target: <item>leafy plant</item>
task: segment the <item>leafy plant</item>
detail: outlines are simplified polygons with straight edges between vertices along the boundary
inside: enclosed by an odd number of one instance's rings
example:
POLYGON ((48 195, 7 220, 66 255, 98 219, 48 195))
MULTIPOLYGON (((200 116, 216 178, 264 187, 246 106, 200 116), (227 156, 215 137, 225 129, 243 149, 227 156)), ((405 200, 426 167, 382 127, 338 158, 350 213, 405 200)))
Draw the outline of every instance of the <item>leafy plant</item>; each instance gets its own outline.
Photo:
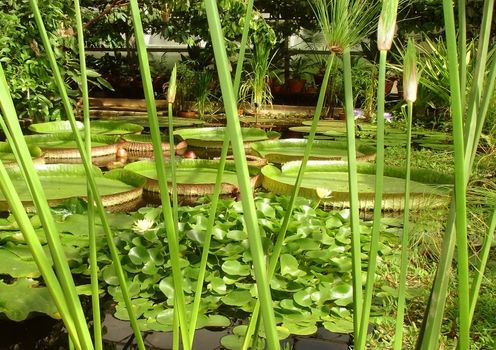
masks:
MULTIPOLYGON (((48 60, 39 44, 40 40, 36 27, 31 20, 29 2, 25 1, 7 1, 0 3, 0 59, 4 64, 6 76, 10 76, 9 80, 14 101, 19 110, 19 118, 26 117, 38 121, 44 121, 60 119, 65 116, 60 98, 57 93, 56 85, 50 75, 48 60)), ((74 106, 76 93, 74 81, 78 73, 78 64, 76 57, 74 34, 72 28, 74 11, 69 2, 64 0, 57 0, 41 5, 47 16, 47 27, 50 33, 50 41, 56 48, 55 52, 59 66, 66 72, 66 86, 71 92, 72 102, 74 106)))
POLYGON ((264 40, 256 43, 254 43, 251 54, 248 58, 249 66, 250 70, 247 74, 245 82, 240 86, 240 98, 250 100, 252 107, 254 107, 256 118, 260 110, 266 106, 271 104, 272 100, 271 90, 268 81, 270 76, 269 71, 272 59, 271 52, 271 43, 264 40))

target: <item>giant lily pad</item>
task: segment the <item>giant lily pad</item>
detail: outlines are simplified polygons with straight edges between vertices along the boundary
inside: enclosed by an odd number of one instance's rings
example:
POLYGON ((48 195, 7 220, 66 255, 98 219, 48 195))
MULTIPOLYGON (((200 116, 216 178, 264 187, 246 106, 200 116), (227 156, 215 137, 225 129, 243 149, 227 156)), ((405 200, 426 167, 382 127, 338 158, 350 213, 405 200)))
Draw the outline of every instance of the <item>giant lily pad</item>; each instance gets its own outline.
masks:
MULTIPOLYGON (((218 149, 222 147, 224 136, 227 131, 225 127, 212 127, 208 128, 188 128, 176 130, 173 134, 177 135, 187 142, 189 146, 197 147, 216 148, 218 149)), ((279 137, 278 132, 267 132, 258 128, 241 128, 241 133, 243 141, 249 148, 249 143, 279 137)))
POLYGON ((120 135, 133 134, 138 134, 142 132, 144 128, 138 124, 128 122, 118 121, 97 120, 95 121, 91 121, 91 126, 90 124, 92 134, 120 135))
POLYGON ((7 284, 0 280, 0 313, 4 313, 9 319, 16 321, 22 321, 26 319, 30 313, 36 312, 43 313, 55 318, 61 318, 48 290, 46 287, 39 286, 38 282, 29 278, 21 278, 11 284, 7 284))
MULTIPOLYGON (((282 140, 272 140, 253 143, 251 147, 255 154, 267 159, 269 162, 278 163, 284 163, 289 161, 302 159, 304 154, 305 148, 308 142, 304 139, 284 139, 282 140)), ((347 144, 343 142, 338 142, 327 140, 315 140, 312 145, 312 150, 310 154, 310 159, 319 160, 345 160, 347 157, 347 144)), ((373 160, 375 157, 375 148, 370 146, 362 145, 357 145, 357 158, 363 160, 373 160)))
MULTIPOLYGON (((82 163, 81 158, 73 133, 59 133, 55 134, 50 134, 28 135, 24 137, 28 145, 35 145, 39 147, 43 150, 46 163, 82 163)), ((99 165, 104 165, 116 159, 117 145, 118 136, 104 135, 92 135, 92 151, 93 163, 99 165)))
MULTIPOLYGON (((322 161, 311 161, 307 166, 300 191, 300 195, 310 198, 320 200, 324 203, 337 207, 349 207, 348 176, 346 164, 338 164, 322 161)), ((412 170, 411 192, 410 207, 414 209, 444 205, 448 197, 453 178, 450 176, 426 170, 412 170)), ((292 162, 285 164, 281 170, 269 164, 261 169, 264 176, 263 187, 277 194, 287 194, 291 192, 300 166, 300 162, 292 162)), ((396 168, 385 168, 383 201, 382 206, 383 210, 402 210, 404 206, 404 170, 396 168)), ((359 205, 362 210, 369 210, 373 208, 375 192, 374 186, 375 182, 375 166, 365 163, 360 163, 358 167, 359 205)))
MULTIPOLYGON (((50 205, 57 205, 67 199, 74 197, 86 197, 87 193, 87 185, 86 174, 82 165, 72 164, 49 164, 36 166, 36 169, 46 196, 50 205)), ((131 202, 137 202, 141 197, 142 191, 143 179, 121 169, 117 171, 112 171, 104 175, 98 167, 94 167, 93 171, 98 189, 101 196, 103 204, 107 209, 116 211, 122 208, 127 209, 127 205, 131 202)), ((17 192, 21 200, 28 208, 32 207, 32 198, 19 168, 10 168, 8 170, 17 192)), ((3 194, 0 193, 0 208, 4 209, 8 209, 8 205, 3 194)))
MULTIPOLYGON (((153 158, 153 146, 151 136, 147 134, 142 134, 138 135, 125 135, 121 138, 125 141, 122 146, 127 152, 128 159, 132 160, 151 159, 153 158)), ((170 158, 170 145, 168 137, 163 136, 161 145, 162 149, 163 156, 170 158)), ((186 141, 182 141, 174 146, 176 155, 182 155, 186 151, 187 145, 186 141)))
MULTIPOLYGON (((149 118, 147 113, 139 112, 130 113, 132 112, 113 111, 94 111, 93 114, 97 118, 101 120, 115 121, 126 122, 137 124, 143 127, 149 127, 149 118)), ((199 119, 185 118, 177 117, 173 117, 173 127, 176 128, 183 127, 181 128, 199 126, 204 124, 205 122, 199 119)), ((158 118, 159 128, 168 128, 168 116, 159 115, 158 118)))
MULTIPOLYGON (((211 160, 197 160, 186 159, 177 161, 176 170, 177 193, 182 197, 182 202, 187 203, 194 202, 199 197, 213 193, 218 166, 219 162, 211 160)), ((157 179, 156 167, 154 162, 145 160, 126 165, 125 169, 136 173, 143 176, 147 179, 144 189, 150 196, 150 200, 156 200, 160 191, 157 179)), ((237 196, 239 193, 236 170, 233 164, 226 164, 225 170, 223 174, 223 180, 221 190, 221 195, 230 195, 237 196)), ((254 188, 260 184, 259 168, 250 167, 251 179, 251 183, 254 188)), ((168 183, 172 182, 169 176, 168 183)))
MULTIPOLYGON (((15 165, 16 163, 15 158, 10 145, 5 142, 0 142, 0 161, 6 166, 15 165)), ((42 150, 38 146, 34 145, 30 145, 28 148, 30 153, 33 158, 33 161, 37 164, 42 164, 44 161, 42 157, 42 150)))
MULTIPOLYGON (((129 122, 117 121, 98 120, 91 122, 91 130, 92 134, 122 135, 127 134, 134 134, 139 133, 143 130, 143 126, 129 122)), ((52 121, 54 122, 49 122, 33 124, 29 126, 29 129, 34 132, 42 134, 67 133, 72 131, 69 121, 52 121)), ((76 120, 76 125, 78 130, 84 130, 84 124, 76 120)))
MULTIPOLYGON (((73 132, 69 121, 56 121, 40 123, 32 124, 27 128, 35 133, 46 134, 64 133, 73 132)), ((81 121, 76 121, 76 126, 78 130, 83 130, 84 125, 81 121)))

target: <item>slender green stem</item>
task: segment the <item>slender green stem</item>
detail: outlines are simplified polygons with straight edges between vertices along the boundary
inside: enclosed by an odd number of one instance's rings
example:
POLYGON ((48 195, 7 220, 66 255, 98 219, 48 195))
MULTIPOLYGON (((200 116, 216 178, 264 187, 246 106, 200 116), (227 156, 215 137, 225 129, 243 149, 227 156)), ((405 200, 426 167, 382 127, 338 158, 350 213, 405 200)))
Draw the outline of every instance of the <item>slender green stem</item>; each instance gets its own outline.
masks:
POLYGON ((354 313, 353 318, 355 339, 359 339, 359 334, 362 311, 363 294, 362 285, 361 251, 360 232, 358 190, 357 167, 355 137, 355 125, 353 111, 353 98, 351 72, 351 60, 350 49, 345 49, 343 53, 345 105, 347 137, 348 173, 350 204, 350 217, 352 248, 352 265, 353 287, 353 301, 354 313))
MULTIPOLYGON (((88 184, 87 190, 88 206, 87 214, 88 218, 89 254, 90 275, 91 283, 92 304, 94 345, 96 350, 101 350, 103 346, 100 307, 99 285, 98 274, 97 252, 95 226, 95 214, 94 197, 88 184)), ((84 36, 80 5, 79 0, 74 0, 76 23, 78 39, 78 45, 80 65, 81 77, 80 85, 82 93, 82 102, 83 110, 84 130, 86 150, 91 159, 91 131, 89 107, 89 93, 88 86, 84 36)))
POLYGON ((261 307, 266 336, 269 349, 279 349, 279 342, 276 330, 276 324, 265 263, 263 248, 261 242, 256 211, 251 187, 243 142, 241 135, 241 130, 237 114, 236 97, 230 77, 224 39, 216 2, 212 0, 205 0, 208 21, 216 62, 227 118, 227 130, 231 139, 243 208, 249 244, 253 262, 258 294, 261 302, 261 307))
POLYGON ((172 107, 173 109, 172 103, 168 103, 168 133, 170 149, 170 156, 171 178, 172 200, 172 205, 174 221, 176 225, 176 233, 178 229, 178 198, 177 191, 176 168, 176 159, 174 138, 173 131, 173 112, 172 107))
POLYGON ((402 350, 404 315, 406 298, 406 280, 408 267, 409 235, 409 222, 410 190, 411 156, 412 119, 413 117, 413 102, 408 102, 407 105, 408 110, 407 115, 407 133, 406 156, 406 167, 405 192, 405 201, 403 221, 403 233, 401 243, 402 246, 400 262, 400 273, 398 293, 397 313, 396 320, 396 328, 394 340, 394 350, 402 350))
POLYGON ((225 167, 226 159, 229 147, 229 141, 228 134, 226 133, 219 162, 214 191, 211 201, 209 211, 206 234, 204 240, 197 282, 196 287, 194 300, 190 323, 190 340, 193 341, 194 337, 199 310, 202 296, 203 284, 206 273, 206 269, 210 250, 211 239, 216 217, 216 213, 218 205, 218 202, 221 190, 223 171, 225 167))
MULTIPOLYGON (((305 148, 303 159, 296 179, 291 197, 285 210, 285 215, 270 257, 268 272, 269 280, 272 279, 276 269, 289 225, 295 203, 296 202, 306 166, 309 159, 313 141, 314 141, 319 119, 321 115, 331 71, 335 55, 331 54, 327 61, 326 68, 319 95, 312 123, 305 148)), ((242 348, 244 350, 248 348, 249 344, 257 323, 260 307, 259 301, 257 299, 245 336, 242 348)))
POLYGON ((360 329, 359 336, 356 342, 356 349, 361 349, 365 348, 373 292, 380 236, 382 209, 383 186, 384 172, 384 115, 385 89, 385 75, 387 54, 387 50, 381 50, 379 68, 377 98, 377 115, 376 154, 375 193, 374 201, 373 224, 372 229, 368 263, 367 278, 364 297, 364 301, 360 324, 360 329))
MULTIPOLYGON (((455 200, 456 212, 455 225, 456 229, 458 282, 459 336, 459 345, 461 350, 469 349, 469 331, 470 327, 469 320, 469 268, 467 238, 466 207, 466 178, 470 174, 465 172, 464 153, 463 110, 460 81, 459 73, 457 69, 450 69, 451 104, 451 108, 453 124, 453 132, 455 163, 455 200)), ((456 33, 453 10, 453 5, 451 0, 443 0, 443 4, 448 54, 449 67, 456 67, 458 63, 458 57, 456 49, 456 33)))
MULTIPOLYGON (((4 168, 3 163, 0 162, 0 189, 4 194, 31 252, 66 326, 69 334, 79 350, 81 347, 80 336, 76 327, 72 312, 68 303, 72 300, 66 300, 61 284, 57 278, 36 234, 32 226, 19 197, 13 185, 4 168)), ((0 105, 4 119, 0 118, 0 126, 7 137, 24 177, 27 178, 34 173, 28 173, 29 166, 26 166, 26 162, 30 162, 33 167, 29 151, 24 141, 22 148, 16 148, 16 141, 23 140, 22 132, 19 126, 17 116, 6 80, 2 66, 0 64, 0 105), (13 130, 9 130, 7 123, 13 126, 13 130)))
MULTIPOLYGON (((474 140, 482 129, 482 125, 478 120, 479 109, 481 109, 480 100, 484 98, 480 96, 488 92, 483 88, 485 79, 491 84, 491 80, 487 80, 487 75, 486 68, 488 56, 489 45, 491 34, 491 29, 494 6, 494 0, 486 0, 484 3, 480 34, 478 42, 477 59, 473 75, 468 103, 466 124, 469 124, 468 132, 465 137, 465 142, 470 145, 474 144, 474 140)), ((490 95, 492 99, 492 93, 490 95)))
MULTIPOLYGON (((172 349, 175 350, 179 350, 180 348, 180 336, 179 319, 176 312, 174 312, 173 317, 173 330, 172 337, 173 335, 172 349)), ((193 343, 193 342, 194 341, 190 342, 193 343)))
MULTIPOLYGON (((436 274, 421 330, 416 349, 429 350, 437 347, 438 340, 442 322, 449 280, 449 271, 451 266, 455 247, 455 239, 453 238, 455 234, 454 224, 455 220, 455 213, 454 202, 452 201, 450 208, 447 227, 444 235, 440 260, 436 274)), ((476 131, 473 136, 473 142, 469 136, 474 128, 470 121, 465 124, 465 173, 469 174, 473 164, 479 141, 482 128, 486 118, 496 78, 496 60, 493 60, 487 80, 488 83, 485 89, 482 90, 484 94, 481 105, 476 114, 477 118, 476 127, 476 131)), ((480 38, 484 38, 488 30, 487 21, 492 22, 492 7, 489 3, 493 4, 493 0, 486 0, 484 8, 489 10, 484 12, 480 38), (488 17, 484 17, 487 13, 488 17)), ((474 103, 475 99, 470 96, 469 103, 474 103)), ((465 185, 467 185, 469 178, 465 178, 465 185)), ((469 104, 468 109, 472 107, 469 104)))
POLYGON ((458 42, 459 64, 459 72, 461 95, 462 110, 465 110, 465 98, 467 83, 467 62, 466 64, 467 51, 466 40, 467 42, 466 23, 466 19, 465 15, 466 9, 465 0, 457 0, 458 26, 458 42))
POLYGON ((243 68, 243 63, 245 55, 248 37, 252 15, 253 10, 253 6, 254 0, 247 0, 247 10, 245 15, 243 31, 240 45, 240 49, 237 62, 235 76, 233 86, 234 84, 234 90, 236 97, 238 97, 241 77, 242 72, 243 68))
MULTIPOLYGON (((54 79, 60 93, 63 105, 72 129, 74 138, 79 149, 87 177, 88 182, 96 204, 113 262, 115 271, 123 294, 123 297, 131 324, 137 343, 139 349, 144 350, 144 345, 129 294, 125 274, 122 268, 118 251, 115 245, 114 240, 101 198, 99 194, 93 172, 91 161, 85 147, 81 136, 76 126, 76 122, 72 108, 68 97, 66 88, 45 28, 36 0, 30 0, 31 7, 41 36, 46 53, 48 57, 54 75, 54 79)), ((41 221, 45 228, 55 227, 53 223, 44 219, 40 216, 41 221)), ((84 316, 81 310, 81 319, 84 320, 84 316)), ((73 282, 71 288, 75 290, 73 282)), ((66 292, 66 288, 64 285, 64 291, 66 292)), ((67 290, 71 289, 68 285, 67 290)), ((85 323, 86 332, 87 327, 85 323)))
POLYGON ((474 313, 480 289, 484 275, 485 270, 489 256, 496 228, 496 208, 492 210, 492 214, 488 229, 482 245, 482 248, 479 259, 479 264, 476 270, 476 274, 472 282, 470 297, 470 316, 469 323, 472 323, 474 313))
MULTIPOLYGON (((206 232, 202 252, 199 271, 190 323, 190 339, 193 344, 193 342, 201 299, 201 295, 203 288, 203 284, 206 272, 207 263, 210 250, 210 246, 213 229, 215 222, 216 215, 225 165, 230 142, 229 133, 226 132, 224 136, 220 159, 216 176, 216 180, 210 206, 206 232)), ((248 0, 244 26, 236 68, 236 72, 234 82, 234 92, 236 96, 236 102, 238 97, 242 70, 250 24, 253 6, 253 0, 248 0)))
POLYGON ((161 147, 161 139, 152 85, 149 65, 140 13, 137 0, 131 0, 130 5, 138 54, 141 76, 143 81, 143 85, 149 118, 150 131, 154 150, 154 154, 160 190, 160 195, 169 250, 171 258, 172 271, 175 294, 174 300, 175 310, 178 314, 181 336, 184 348, 187 350, 191 349, 191 343, 188 336, 188 324, 186 314, 184 293, 182 282, 181 268, 179 264, 180 260, 180 251, 178 238, 169 196, 169 187, 167 181, 167 173, 161 147))

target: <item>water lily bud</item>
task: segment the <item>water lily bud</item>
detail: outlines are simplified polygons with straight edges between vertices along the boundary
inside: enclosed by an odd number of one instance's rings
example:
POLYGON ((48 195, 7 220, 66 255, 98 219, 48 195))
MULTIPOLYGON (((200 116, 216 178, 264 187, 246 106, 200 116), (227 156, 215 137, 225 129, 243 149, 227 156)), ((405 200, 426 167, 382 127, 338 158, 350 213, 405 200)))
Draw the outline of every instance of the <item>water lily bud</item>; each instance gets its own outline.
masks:
POLYGON ((382 10, 379 18, 377 39, 378 49, 381 51, 385 50, 386 51, 390 50, 394 37, 396 30, 396 20, 398 4, 398 0, 384 0, 382 10))
POLYGON ((415 102, 417 96, 417 92, 419 77, 417 72, 416 55, 416 50, 414 41, 411 39, 409 39, 406 52, 404 56, 403 81, 404 99, 408 102, 415 102))
POLYGON ((170 79, 169 84, 167 96, 167 102, 171 104, 173 104, 175 100, 176 93, 177 87, 176 78, 177 72, 176 65, 174 65, 173 70, 172 70, 170 79))

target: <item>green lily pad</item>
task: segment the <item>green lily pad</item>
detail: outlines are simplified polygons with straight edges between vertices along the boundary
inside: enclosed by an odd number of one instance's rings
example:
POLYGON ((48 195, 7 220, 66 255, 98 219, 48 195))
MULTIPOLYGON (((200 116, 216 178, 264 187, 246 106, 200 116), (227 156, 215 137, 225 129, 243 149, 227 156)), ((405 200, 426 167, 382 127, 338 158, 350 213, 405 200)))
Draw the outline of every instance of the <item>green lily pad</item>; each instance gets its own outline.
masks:
POLYGON ((312 298, 312 294, 315 290, 311 287, 308 287, 303 290, 301 290, 295 293, 293 297, 295 302, 299 305, 306 307, 309 307, 313 302, 312 298))
POLYGON ((339 333, 348 334, 352 333, 354 328, 352 319, 338 319, 331 321, 323 322, 323 326, 328 330, 335 333, 339 333))
MULTIPOLYGON (((281 140, 272 140, 253 143, 251 146, 253 153, 262 157, 273 163, 284 163, 290 161, 302 159, 308 142, 306 139, 285 139, 281 140)), ((347 143, 327 140, 315 140, 312 144, 312 149, 310 155, 310 159, 319 160, 347 160, 347 143)), ((373 160, 375 157, 375 148, 370 146, 357 144, 357 158, 363 160, 373 160)))
MULTIPOLYGON (((349 207, 349 201, 347 165, 335 164, 323 161, 311 161, 307 166, 300 190, 300 195, 337 207, 349 207)), ((411 172, 411 189, 410 208, 416 209, 441 206, 447 202, 453 177, 431 171, 418 169, 411 172)), ((287 194, 291 192, 300 167, 300 162, 285 163, 281 170, 269 164, 261 169, 264 176, 263 187, 268 190, 277 194, 287 194)), ((383 201, 382 206, 383 210, 402 210, 404 206, 404 198, 405 174, 403 169, 395 168, 385 168, 383 201)), ((373 209, 375 192, 375 166, 365 163, 358 163, 359 204, 361 209, 368 210, 373 209)))
POLYGON ((237 276, 246 276, 250 275, 250 269, 249 265, 244 265, 239 262, 240 261, 234 260, 227 260, 229 261, 225 261, 222 265, 222 270, 226 273, 230 275, 237 276))
POLYGON ((4 314, 10 319, 14 321, 24 321, 32 312, 37 312, 46 314, 54 318, 61 318, 48 290, 48 288, 39 286, 38 282, 29 278, 21 278, 11 284, 7 284, 0 280, 0 313, 4 314))
POLYGON ((289 254, 282 254, 280 257, 281 275, 284 276, 288 276, 295 277, 305 275, 306 273, 298 268, 299 263, 297 259, 293 256, 289 254))
MULTIPOLYGON (((76 197, 86 197, 87 193, 87 185, 86 174, 82 165, 76 164, 52 164, 35 166, 47 199, 50 205, 57 205, 69 198, 76 197)), ((119 209, 119 205, 130 202, 140 198, 142 190, 134 181, 141 181, 130 174, 131 183, 127 183, 115 177, 127 177, 121 172, 111 172, 109 176, 104 176, 100 169, 94 166, 93 171, 96 183, 104 205, 109 208, 119 209)), ((28 207, 32 207, 32 199, 31 195, 19 169, 17 168, 12 168, 8 170, 17 192, 22 202, 28 207)), ((0 208, 8 209, 8 205, 3 194, 0 193, 0 208)))
MULTIPOLYGON (((177 194, 183 196, 188 196, 191 198, 198 197, 213 193, 219 161, 183 159, 176 162, 176 172, 177 194)), ((145 160, 128 164, 125 169, 136 173, 146 178, 145 191, 159 194, 160 190, 157 179, 156 167, 154 162, 145 160)), ((226 164, 225 170, 223 174, 223 180, 221 190, 221 194, 237 194, 239 191, 236 172, 233 164, 226 164)), ((260 169, 253 167, 249 167, 252 178, 251 183, 254 188, 259 185, 259 175, 260 169)), ((168 182, 172 181, 169 177, 168 182)), ((167 163, 166 167, 170 168, 167 163)), ((170 176, 170 171, 167 175, 170 176)))
MULTIPOLYGON (((90 125, 92 134, 96 134, 119 135, 135 133, 139 133, 144 129, 141 125, 120 121, 115 121, 98 120, 92 121, 90 125)), ((28 128, 35 133, 46 134, 68 133, 72 131, 69 121, 54 121, 50 122, 31 124, 28 128)), ((84 125, 82 122, 76 121, 76 126, 78 130, 84 130, 84 125)))
MULTIPOLYGON (((99 113, 98 118, 102 120, 126 122, 137 124, 147 128, 149 127, 149 118, 147 113, 138 113, 138 112, 131 114, 127 112, 106 111, 105 113, 99 113)), ((199 119, 186 118, 182 118, 174 116, 173 119, 173 128, 184 127, 202 126, 205 122, 199 119)), ((158 122, 160 128, 168 128, 168 116, 158 116, 158 122)))
MULTIPOLYGON (((63 133, 67 133, 72 132, 72 129, 69 121, 68 120, 64 121, 56 121, 40 123, 31 124, 28 129, 36 133, 49 134, 63 133)), ((84 130, 84 125, 81 121, 76 121, 76 128, 79 130, 84 130)))
POLYGON ((24 277, 35 278, 40 276, 40 273, 36 264, 31 255, 29 248, 25 245, 5 245, 0 247, 0 275, 9 275, 15 278, 24 277))
MULTIPOLYGON (((14 164, 16 163, 15 158, 10 145, 8 143, 4 142, 0 142, 0 161, 5 165, 14 164)), ((38 159, 42 161, 42 149, 35 145, 29 145, 28 148, 32 158, 38 159)), ((40 163, 38 160, 36 163, 40 163)))
MULTIPOLYGON (((188 128, 176 130, 173 135, 178 135, 182 140, 187 141, 188 145, 194 147, 221 148, 225 133, 227 132, 225 127, 213 127, 211 128, 188 128)), ((255 128, 241 128, 241 134, 244 143, 266 140, 271 138, 278 137, 278 134, 271 134, 261 129, 255 128)))
POLYGON ((226 296, 222 297, 221 300, 224 304, 232 306, 242 306, 250 303, 253 299, 249 291, 243 290, 241 291, 233 291, 229 292, 226 296))
POLYGON ((140 125, 134 123, 118 121, 93 120, 90 125, 92 134, 118 135, 133 134, 138 134, 142 132, 144 128, 140 125))
POLYGON ((231 350, 237 350, 242 348, 243 342, 243 338, 239 336, 231 334, 229 335, 223 336, 220 341, 221 345, 225 348, 231 350))
POLYGON ((288 329, 291 334, 297 335, 301 335, 303 336, 315 334, 317 331, 317 327, 315 323, 313 321, 312 323, 308 322, 309 323, 301 322, 296 323, 294 322, 288 321, 285 319, 282 325, 284 327, 288 329))

